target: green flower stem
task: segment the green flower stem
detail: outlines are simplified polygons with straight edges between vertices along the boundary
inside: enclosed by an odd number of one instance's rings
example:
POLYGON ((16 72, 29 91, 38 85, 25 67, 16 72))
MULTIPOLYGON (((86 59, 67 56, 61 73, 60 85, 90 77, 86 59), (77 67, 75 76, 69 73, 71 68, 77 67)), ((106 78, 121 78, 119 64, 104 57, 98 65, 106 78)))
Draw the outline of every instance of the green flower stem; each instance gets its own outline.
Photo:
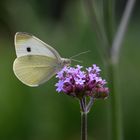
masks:
POLYGON ((87 140, 87 112, 81 112, 81 140, 87 140))
POLYGON ((86 97, 82 97, 84 98, 80 99, 80 103, 81 113, 81 140, 87 140, 87 112, 86 107, 87 109, 86 104, 86 97))
POLYGON ((79 99, 80 106, 81 112, 86 112, 85 107, 86 106, 85 103, 85 99, 83 98, 81 99, 79 99))
POLYGON ((89 112, 91 108, 92 107, 94 102, 94 98, 92 97, 90 97, 90 99, 89 103, 88 103, 86 108, 87 112, 89 112))

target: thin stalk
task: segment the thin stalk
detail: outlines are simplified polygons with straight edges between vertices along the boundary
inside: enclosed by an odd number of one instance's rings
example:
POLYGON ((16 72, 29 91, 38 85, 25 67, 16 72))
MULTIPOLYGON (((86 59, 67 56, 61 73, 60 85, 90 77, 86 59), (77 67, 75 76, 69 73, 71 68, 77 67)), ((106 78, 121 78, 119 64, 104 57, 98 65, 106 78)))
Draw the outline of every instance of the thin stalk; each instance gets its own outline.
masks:
POLYGON ((86 107, 86 97, 83 97, 84 110, 84 112, 87 112, 86 107))
POLYGON ((87 140, 87 113, 88 113, 86 109, 87 108, 86 105, 86 97, 84 97, 80 99, 80 103, 81 113, 81 140, 87 140))
POLYGON ((83 97, 82 99, 79 99, 80 106, 81 112, 85 112, 85 105, 83 101, 83 97))
POLYGON ((123 127, 122 118, 122 111, 121 100, 120 93, 117 91, 118 87, 117 89, 118 82, 117 77, 118 79, 117 70, 119 58, 119 55, 122 44, 124 37, 128 24, 132 11, 134 4, 136 0, 128 0, 127 4, 122 17, 121 21, 114 39, 113 42, 111 50, 110 58, 110 62, 108 70, 109 70, 109 80, 111 84, 110 86, 111 94, 110 93, 111 97, 110 100, 111 100, 110 104, 111 110, 111 125, 112 135, 111 140, 123 140, 123 132, 122 125, 123 127))
POLYGON ((137 0, 128 0, 127 5, 126 3, 126 7, 123 14, 120 24, 117 30, 117 32, 114 39, 112 46, 111 53, 111 59, 113 63, 118 63, 119 55, 119 54, 121 47, 124 37, 129 21, 130 17, 132 13, 133 7, 134 9, 134 5, 136 1, 137 0))
POLYGON ((87 112, 81 112, 81 140, 87 140, 87 112))
POLYGON ((91 108, 92 107, 94 102, 94 98, 92 97, 91 96, 89 103, 88 103, 86 108, 87 112, 89 112, 91 108))
POLYGON ((111 96, 110 101, 110 113, 111 119, 110 117, 111 125, 111 129, 110 127, 111 131, 110 132, 111 140, 123 140, 123 132, 122 125, 123 127, 122 118, 122 110, 121 101, 121 97, 120 93, 118 89, 118 80, 117 65, 111 64, 110 63, 110 67, 108 69, 109 71, 110 91, 111 94, 109 95, 111 96))
POLYGON ((95 0, 84 0, 85 2, 86 9, 89 15, 89 18, 91 22, 93 28, 96 33, 100 43, 102 44, 96 49, 99 49, 99 52, 102 58, 102 61, 103 59, 105 65, 106 65, 104 59, 108 59, 108 48, 109 44, 108 46, 108 41, 104 31, 103 27, 101 27, 101 25, 98 20, 95 10, 95 8, 94 8, 96 4, 95 5, 95 0))
POLYGON ((103 0, 103 7, 104 21, 104 25, 105 29, 104 30, 106 31, 107 39, 108 37, 109 47, 111 47, 113 39, 115 28, 115 0, 103 0))

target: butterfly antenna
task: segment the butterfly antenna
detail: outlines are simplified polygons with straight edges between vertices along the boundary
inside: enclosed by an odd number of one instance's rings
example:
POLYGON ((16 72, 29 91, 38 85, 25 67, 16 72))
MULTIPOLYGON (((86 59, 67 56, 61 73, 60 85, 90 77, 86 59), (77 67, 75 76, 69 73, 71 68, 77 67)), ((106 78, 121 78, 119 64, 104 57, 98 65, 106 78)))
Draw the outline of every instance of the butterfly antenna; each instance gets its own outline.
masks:
MULTIPOLYGON (((90 52, 90 50, 84 52, 82 52, 75 55, 69 58, 72 60, 72 58, 74 58, 82 54, 84 54, 90 52)), ((74 59, 74 61, 75 61, 75 60, 74 59)), ((77 60, 76 59, 76 61, 77 61, 77 60)))
POLYGON ((83 61, 78 60, 74 59, 69 59, 76 62, 82 63, 83 61))

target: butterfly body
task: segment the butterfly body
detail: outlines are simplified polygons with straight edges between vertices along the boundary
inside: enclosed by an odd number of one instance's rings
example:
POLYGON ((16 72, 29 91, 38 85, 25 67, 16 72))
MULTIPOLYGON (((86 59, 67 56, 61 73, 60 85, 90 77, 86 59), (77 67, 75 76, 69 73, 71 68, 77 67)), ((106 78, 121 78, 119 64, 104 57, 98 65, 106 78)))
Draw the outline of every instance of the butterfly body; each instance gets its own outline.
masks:
POLYGON ((18 32, 15 36, 15 45, 17 57, 14 62, 13 66, 13 70, 18 79, 25 84, 32 87, 37 86, 47 81, 59 71, 66 65, 68 65, 71 63, 70 59, 62 58, 60 56, 56 50, 50 46, 46 44, 34 36, 27 33, 18 32))

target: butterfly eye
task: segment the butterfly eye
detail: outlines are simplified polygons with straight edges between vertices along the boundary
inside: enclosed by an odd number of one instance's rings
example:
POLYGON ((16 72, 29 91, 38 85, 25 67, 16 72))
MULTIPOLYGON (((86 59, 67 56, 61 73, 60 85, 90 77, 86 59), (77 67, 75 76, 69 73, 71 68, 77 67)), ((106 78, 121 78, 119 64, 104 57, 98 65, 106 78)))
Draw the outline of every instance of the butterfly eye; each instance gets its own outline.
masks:
POLYGON ((29 47, 26 48, 27 52, 31 52, 31 48, 29 47))

